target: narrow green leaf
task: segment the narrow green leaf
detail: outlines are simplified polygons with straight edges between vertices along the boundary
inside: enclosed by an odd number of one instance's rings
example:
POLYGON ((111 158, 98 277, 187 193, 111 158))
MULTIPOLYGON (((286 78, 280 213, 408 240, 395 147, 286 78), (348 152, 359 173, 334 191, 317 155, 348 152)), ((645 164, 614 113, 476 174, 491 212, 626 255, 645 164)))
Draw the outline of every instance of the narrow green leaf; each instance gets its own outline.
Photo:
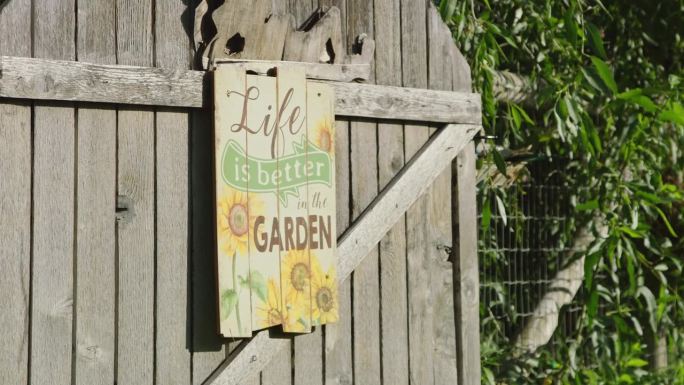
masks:
POLYGON ((659 120, 667 121, 675 124, 684 125, 684 108, 681 104, 677 103, 673 103, 672 107, 667 110, 662 112, 659 116, 659 120))
POLYGON ((520 130, 522 120, 520 114, 517 109, 511 106, 510 111, 511 117, 513 121, 515 129, 518 131, 520 130))
POLYGON ((482 210, 482 220, 481 218, 482 223, 481 225, 484 232, 485 232, 489 229, 491 221, 491 205, 489 199, 489 197, 486 197, 483 203, 482 210))
POLYGON ((594 199, 577 205, 575 210, 582 211, 590 211, 595 210, 599 208, 599 205, 598 200, 594 199))
POLYGON ((588 83, 591 86, 602 94, 607 94, 611 92, 598 77, 597 71, 593 68, 581 68, 581 71, 585 79, 588 83))
POLYGON ((632 238, 643 238, 643 234, 637 231, 625 226, 621 226, 620 228, 619 226, 619 230, 626 234, 632 238))
POLYGON ((638 288, 636 295, 643 297, 646 302, 649 319, 649 323, 651 327, 651 330, 656 331, 656 321, 657 305, 655 297, 649 288, 645 286, 642 286, 638 288))
POLYGON ((592 325, 598 310, 599 296, 598 290, 594 286, 589 293, 589 298, 587 302, 587 313, 588 317, 589 325, 592 325))
POLYGON ((627 268, 629 284, 629 288, 627 292, 631 294, 635 293, 636 289, 636 276, 634 262, 632 257, 629 256, 626 258, 627 262, 627 268))
POLYGON ((602 60, 598 57, 592 56, 591 60, 595 69, 596 69, 597 73, 603 82, 614 94, 618 92, 618 88, 616 83, 614 79, 613 73, 609 66, 602 60))
POLYGON ((622 100, 630 102, 643 107, 646 111, 651 112, 655 112, 658 107, 648 96, 644 95, 642 89, 638 88, 629 90, 616 95, 616 98, 622 100))
POLYGON ((627 367, 642 367, 648 365, 648 362, 642 359, 638 358, 631 358, 633 359, 629 359, 626 364, 627 367))
POLYGON ((504 223, 504 225, 507 225, 507 218, 506 209, 504 204, 501 198, 497 195, 496 198, 497 206, 499 213, 504 223))
POLYGON ((655 206, 654 207, 658 213, 668 230, 671 235, 676 238, 678 236, 667 217, 663 211, 659 208, 659 207, 655 206))
POLYGON ((492 150, 493 159, 498 170, 503 176, 507 175, 506 165, 505 161, 500 153, 495 149, 492 150))
POLYGON ((589 39, 589 43, 590 47, 595 54, 604 60, 607 60, 607 56, 601 35, 600 31, 598 30, 596 26, 590 23, 587 23, 587 30, 589 39))
POLYGON ((585 286, 588 290, 592 290, 593 283, 593 279, 595 267, 598 263, 600 259, 600 253, 593 253, 585 258, 584 268, 585 276, 585 286))

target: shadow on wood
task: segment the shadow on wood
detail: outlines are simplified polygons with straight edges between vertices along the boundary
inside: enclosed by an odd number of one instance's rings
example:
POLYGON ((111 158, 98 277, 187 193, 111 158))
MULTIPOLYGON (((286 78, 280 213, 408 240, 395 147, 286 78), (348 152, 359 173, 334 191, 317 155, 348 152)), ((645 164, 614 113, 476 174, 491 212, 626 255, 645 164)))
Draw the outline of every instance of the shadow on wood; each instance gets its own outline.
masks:
POLYGON ((191 229, 192 236, 191 249, 191 278, 189 282, 192 307, 188 314, 192 330, 188 331, 192 352, 220 351, 223 347, 223 341, 217 333, 216 279, 214 263, 215 259, 213 222, 213 164, 212 153, 209 149, 213 148, 212 114, 208 108, 193 112, 193 126, 191 132, 190 156, 191 160, 191 229))

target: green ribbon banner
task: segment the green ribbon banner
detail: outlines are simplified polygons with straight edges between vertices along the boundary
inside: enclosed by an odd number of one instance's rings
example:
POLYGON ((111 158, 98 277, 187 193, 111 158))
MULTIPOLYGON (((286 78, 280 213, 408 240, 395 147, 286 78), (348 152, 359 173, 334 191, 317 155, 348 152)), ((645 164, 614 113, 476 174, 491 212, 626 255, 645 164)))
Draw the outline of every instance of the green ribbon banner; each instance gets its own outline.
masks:
POLYGON ((231 139, 224 148, 222 156, 222 179, 228 185, 240 191, 254 193, 274 193, 286 207, 288 195, 299 197, 299 187, 309 184, 323 184, 327 186, 332 186, 332 161, 331 156, 303 138, 302 143, 293 143, 294 153, 276 159, 265 159, 248 156, 240 145, 231 139))

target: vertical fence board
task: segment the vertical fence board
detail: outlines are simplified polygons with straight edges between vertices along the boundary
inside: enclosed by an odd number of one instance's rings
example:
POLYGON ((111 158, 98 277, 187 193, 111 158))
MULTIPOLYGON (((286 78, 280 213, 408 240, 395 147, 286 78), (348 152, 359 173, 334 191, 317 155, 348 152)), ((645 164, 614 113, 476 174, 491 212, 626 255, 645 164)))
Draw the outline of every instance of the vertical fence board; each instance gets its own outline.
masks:
MULTIPOLYGON (((381 382, 380 363, 380 330, 379 319, 380 313, 379 265, 378 250, 376 247, 357 268, 354 272, 352 278, 353 352, 353 370, 355 384, 377 384, 381 382)), ((369 122, 355 121, 351 123, 350 145, 351 149, 351 194, 353 218, 357 218, 378 194, 377 153, 377 124, 369 122)), ((348 47, 352 47, 352 37, 365 33, 372 38, 374 25, 373 3, 366 0, 348 0, 347 8, 348 47)), ((375 79, 368 79, 372 83, 375 79)))
MULTIPOLYGON (((428 196, 428 211, 427 215, 429 252, 426 256, 431 264, 432 274, 431 289, 434 314, 432 328, 434 383, 453 383, 457 382, 455 338, 452 265, 448 260, 447 247, 452 246, 451 187, 451 168, 442 173, 435 181, 428 196)), ((449 29, 443 21, 433 4, 429 2, 427 11, 428 61, 428 84, 430 89, 445 90, 452 90, 453 85, 451 67, 453 63, 450 57, 450 48, 454 43, 449 29)), ((432 127, 429 132, 436 133, 436 128, 432 127)))
MULTIPOLYGON (((325 385, 351 384, 353 380, 352 364, 351 317, 351 284, 349 279, 344 282, 338 282, 339 318, 337 323, 324 326, 325 385)), ((349 121, 337 120, 336 125, 335 145, 336 159, 336 173, 337 231, 338 238, 347 229, 350 223, 350 158, 349 121)))
MULTIPOLYGON (((408 211, 406 218, 406 232, 407 252, 409 355, 409 378, 412 383, 427 384, 433 383, 434 378, 432 369, 433 355, 432 332, 432 301, 430 287, 431 275, 427 246, 428 239, 426 221, 428 197, 423 195, 408 211)), ((427 70, 426 1, 401 0, 403 85, 407 87, 427 88, 427 70)), ((405 158, 409 160, 427 140, 429 135, 427 126, 405 126, 405 158)))
MULTIPOLYGON (((29 103, 0 104, 0 174, 2 178, 0 185, 0 253, 0 269, 3 273, 3 278, 0 282, 0 306, 3 310, 0 314, 0 356, 0 384, 25 384, 28 378, 29 309, 31 249, 31 108, 29 103)), ((0 54, 4 55, 31 56, 31 0, 18 0, 6 4, 0 15, 0 54)))
POLYGON ((476 171, 475 167, 476 157, 474 144, 470 143, 459 155, 455 164, 455 180, 452 197, 454 207, 458 210, 453 217, 458 221, 458 225, 454 227, 454 239, 458 239, 458 244, 454 248, 454 295, 456 306, 456 333, 459 385, 475 385, 480 384, 479 295, 479 280, 477 250, 476 189, 476 171))
POLYGON ((226 356, 224 344, 218 335, 218 321, 216 291, 215 255, 215 230, 213 174, 213 153, 207 149, 213 148, 213 117, 210 109, 204 109, 192 113, 191 153, 192 203, 192 350, 192 385, 200 385, 219 366, 226 356))
POLYGON ((261 381, 262 385, 290 385, 292 382, 292 358, 290 341, 287 346, 287 347, 281 350, 271 362, 266 369, 264 369, 261 375, 261 381))
MULTIPOLYGON (((156 116, 156 289, 157 296, 156 303, 156 383, 185 385, 191 383, 191 360, 187 340, 189 325, 188 307, 189 287, 188 277, 189 197, 189 113, 184 110, 159 110, 156 116)), ((155 6, 155 66, 172 69, 191 69, 190 40, 184 30, 182 22, 186 5, 182 2, 159 1, 155 6)))
MULTIPOLYGON (((453 285, 454 289, 456 345, 458 380, 458 385, 479 385, 481 381, 479 299, 479 273, 477 247, 477 233, 478 229, 476 199, 476 158, 474 144, 470 143, 462 152, 452 166, 452 217, 454 221, 453 232, 453 285)), ((468 63, 453 43, 450 48, 453 89, 457 91, 472 91, 471 73, 468 63)))
MULTIPOLYGON (((72 379, 73 284, 74 242, 74 163, 75 153, 74 110, 71 103, 41 103, 35 107, 34 128, 33 250, 32 275, 31 378, 32 384, 70 384, 72 379)), ((35 57, 69 60, 75 60, 74 38, 75 22, 74 2, 70 0, 34 1, 33 8, 34 31, 33 32, 35 57)))
MULTIPOLYGON (((155 353, 154 328, 155 279, 155 148, 154 113, 149 109, 139 109, 121 108, 118 115, 118 193, 121 204, 128 205, 127 215, 118 224, 118 341, 117 382, 123 384, 152 384, 154 380, 154 357, 155 353)), ((117 0, 117 53, 119 64, 151 66, 153 62, 152 1, 117 0)))
MULTIPOLYGON (((406 254, 405 221, 401 219, 380 242, 381 329, 381 341, 382 379, 385 384, 405 385, 409 384, 408 371, 408 334, 406 318, 407 310, 406 254)), ((374 0, 376 49, 375 62, 377 84, 401 86, 402 82, 401 29, 400 2, 392 0, 374 0)), ((394 124, 380 123, 378 127, 378 155, 379 189, 384 188, 401 169, 405 163, 404 154, 404 141, 403 126, 394 124)))
MULTIPOLYGON (((301 385, 315 385, 322 384, 323 378, 323 352, 322 327, 316 327, 311 334, 299 336, 294 340, 294 354, 293 358, 294 370, 294 384, 301 385)), ((298 29, 313 13, 317 5, 317 0, 289 0, 289 12, 293 14, 296 20, 296 25, 298 29)))
MULTIPOLYGON (((83 107, 78 109, 77 142, 77 223, 76 286, 75 367, 74 376, 77 384, 110 384, 114 382, 116 269, 115 256, 116 136, 116 111, 112 108, 97 108, 83 107)), ((116 62, 114 2, 78 2, 78 18, 77 55, 79 60, 107 64, 116 62)))
MULTIPOLYGON (((344 282, 338 282, 339 318, 338 323, 323 326, 324 342, 324 359, 325 365, 324 369, 325 375, 324 381, 325 385, 349 384, 353 382, 351 327, 352 322, 351 313, 351 283, 349 279, 344 282)), ((341 235, 350 223, 350 140, 349 136, 350 122, 346 120, 336 120, 335 145, 337 221, 337 236, 341 235)), ((343 41, 346 41, 347 31, 346 15, 347 9, 346 0, 319 0, 319 6, 335 6, 340 9, 342 24, 341 28, 343 41)))

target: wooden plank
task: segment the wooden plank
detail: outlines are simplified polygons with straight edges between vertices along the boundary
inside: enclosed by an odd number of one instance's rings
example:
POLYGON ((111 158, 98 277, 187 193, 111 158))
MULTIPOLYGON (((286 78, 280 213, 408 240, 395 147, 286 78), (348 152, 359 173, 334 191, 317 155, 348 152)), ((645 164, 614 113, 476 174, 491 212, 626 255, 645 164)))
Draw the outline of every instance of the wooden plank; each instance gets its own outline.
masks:
MULTIPOLYGON (((312 274, 311 304, 312 310, 312 324, 316 327, 312 334, 295 339, 295 384, 323 384, 323 342, 322 325, 335 322, 339 319, 338 313, 339 307, 337 287, 335 244, 322 241, 310 251, 312 274)), ((308 138, 313 145, 329 154, 334 162, 335 150, 334 144, 335 132, 334 126, 333 97, 330 87, 312 83, 307 90, 307 112, 308 138)), ((335 220, 336 210, 334 193, 335 189, 334 178, 331 185, 309 183, 307 191, 307 199, 309 215, 318 218, 320 223, 327 223, 328 239, 336 241, 336 225, 335 220)))
MULTIPOLYGON (((262 322, 267 321, 269 326, 283 323, 282 296, 280 281, 280 252, 277 248, 268 252, 264 251, 258 256, 266 263, 260 264, 259 269, 268 283, 268 298, 264 304, 254 292, 252 297, 253 315, 253 320, 257 320, 256 324, 253 323, 253 330, 263 329, 267 325, 262 322), (264 320, 264 314, 275 314, 279 315, 276 319, 264 320)), ((270 365, 262 372, 262 384, 267 385, 292 384, 292 359, 291 342, 288 338, 286 343, 287 347, 278 352, 270 365)), ((248 146, 250 155, 265 159, 271 158, 271 138, 263 135, 248 135, 248 146)), ((270 100, 274 106, 277 102, 276 78, 253 77, 249 76, 266 87, 262 95, 270 100)), ((265 194, 258 194, 263 206, 264 212, 278 212, 279 206, 278 198, 269 192, 265 194)), ((259 115, 255 114, 252 119, 259 120, 259 115)), ((250 247, 254 248, 254 244, 250 241, 250 247)), ((253 122, 257 127, 260 122, 253 122)))
POLYGON ((215 104, 215 144, 214 148, 215 170, 215 196, 217 240, 217 252, 218 298, 220 334, 227 338, 251 337, 251 296, 249 288, 241 285, 241 281, 246 280, 250 275, 249 247, 250 205, 247 192, 232 188, 222 179, 224 150, 231 141, 236 145, 240 154, 236 156, 235 163, 247 161, 247 131, 235 131, 232 126, 240 122, 244 101, 239 95, 246 95, 247 83, 246 74, 238 68, 219 68, 215 74, 214 98, 215 104))
MULTIPOLYGON (((435 180, 428 198, 427 222, 428 226, 428 258, 430 274, 432 278, 430 282, 431 303, 433 310, 432 334, 431 339, 433 354, 432 368, 435 383, 456 383, 457 379, 453 296, 452 265, 449 260, 449 255, 446 251, 452 243, 451 178, 451 170, 447 169, 435 180)), ((444 22, 433 4, 429 2, 427 11, 428 45, 428 84, 431 89, 451 90, 453 86, 451 65, 453 65, 450 54, 450 48, 454 45, 451 32, 444 22)), ((434 133, 437 129, 431 126, 430 133, 434 133)))
MULTIPOLYGON (((380 193, 341 238, 338 244, 338 275, 340 282, 344 282, 397 221, 404 216, 407 209, 428 189, 431 184, 471 140, 480 127, 472 125, 449 125, 433 136, 386 188, 380 193)), ((254 338, 232 354, 226 362, 208 379, 207 384, 215 384, 219 385, 238 384, 252 372, 262 370, 279 351, 290 345, 286 339, 270 337, 266 329, 256 334, 254 338)))
MULTIPOLYGON (((156 240, 157 247, 156 264, 156 364, 155 383, 186 385, 191 383, 191 358, 187 342, 187 334, 190 327, 190 317, 186 316, 188 309, 189 285, 188 279, 189 197, 189 115, 186 110, 158 110, 156 117, 156 240)), ((180 2, 155 2, 155 66, 177 69, 190 69, 192 60, 190 45, 181 21, 187 6, 180 2)))
MULTIPOLYGON (((330 86, 318 84, 311 84, 307 91, 307 127, 309 141, 317 150, 307 152, 307 160, 321 162, 317 159, 323 159, 330 162, 331 168, 328 172, 329 179, 324 182, 309 180, 307 195, 307 205, 310 217, 317 218, 319 236, 317 240, 311 235, 315 242, 311 242, 312 287, 311 295, 312 299, 312 325, 317 326, 336 322, 339 316, 338 311, 337 281, 336 270, 336 227, 335 160, 335 149, 334 142, 335 134, 334 111, 333 104, 335 99, 330 86)), ((317 355, 322 359, 322 351, 317 355)), ((322 341, 318 345, 322 349, 322 341)), ((318 175, 325 176, 324 172, 318 175)))
MULTIPOLYGON (((323 326, 325 351, 324 349, 325 374, 324 383, 328 385, 351 384, 353 381, 351 328, 352 322, 351 297, 351 284, 349 280, 341 280, 338 275, 339 318, 337 323, 323 326)), ((348 228, 350 221, 350 186, 351 182, 350 173, 350 152, 349 133, 350 123, 345 120, 336 120, 335 140, 336 166, 337 238, 348 228)))
MULTIPOLYGON (((339 318, 337 323, 323 326, 324 342, 324 383, 328 385, 351 384, 353 380, 352 353, 352 329, 351 284, 349 280, 342 280, 338 279, 339 318)), ((350 170, 350 149, 349 134, 350 124, 348 120, 336 119, 335 139, 336 167, 337 238, 346 230, 350 223, 350 189, 351 185, 350 170)), ((341 28, 341 41, 346 43, 347 28, 346 17, 346 0, 319 0, 319 7, 328 7, 335 6, 340 10, 341 28)))
MULTIPOLYGON (((417 383, 434 383, 434 374, 432 369, 433 357, 432 329, 433 319, 433 312, 430 286, 431 276, 428 248, 427 225, 426 227, 428 197, 424 196, 408 211, 406 218, 406 244, 407 252, 409 356, 409 378, 417 383)), ((409 87, 427 88, 427 80, 428 65, 427 60, 426 1, 401 0, 402 52, 403 85, 409 87)), ((407 125, 405 129, 405 157, 410 158, 429 138, 429 131, 427 126, 407 125)))
MULTIPOLYGON (((0 383, 13 384, 26 384, 28 377, 28 362, 30 297, 31 243, 31 181, 32 177, 31 118, 31 108, 29 103, 14 103, 0 104, 0 175, 4 175, 0 187, 0 232, 0 269, 3 273, 3 278, 0 284, 0 307, 3 311, 0 315, 0 329, 4 331, 0 336, 0 383)), ((29 56, 31 52, 31 0, 20 0, 5 4, 0 14, 0 35, 5 36, 0 43, 0 54, 29 56)))
POLYGON ((217 322, 218 318, 217 309, 215 254, 215 237, 213 169, 213 153, 206 149, 214 147, 213 122, 213 113, 209 110, 199 110, 192 113, 191 148, 190 154, 191 160, 192 233, 191 262, 192 320, 191 340, 192 346, 192 385, 201 385, 226 358, 224 344, 218 333, 217 322))
POLYGON ((278 352, 276 352, 274 357, 270 364, 264 368, 261 374, 261 381, 262 385, 288 385, 292 384, 292 364, 291 343, 291 339, 283 339, 283 348, 278 352))
POLYGON ((480 363, 479 301, 479 275, 478 268, 477 245, 476 170, 476 156, 473 142, 469 143, 458 156, 454 171, 456 180, 454 184, 453 205, 458 211, 455 217, 458 221, 454 229, 454 239, 459 239, 458 244, 454 248, 454 298, 455 302, 458 364, 458 385, 479 385, 481 380, 480 363))
MULTIPOLYGON (((288 248, 280 244, 281 293, 282 311, 286 314, 284 318, 283 331, 293 333, 306 333, 311 331, 311 271, 309 246, 288 248)), ((285 163, 282 158, 295 154, 294 145, 308 140, 306 112, 301 109, 306 106, 306 80, 302 70, 290 69, 277 72, 277 97, 279 113, 279 119, 287 120, 287 125, 281 128, 281 132, 277 137, 277 147, 275 155, 278 159, 278 169, 281 175, 286 175, 285 163)), ((286 217, 294 218, 304 213, 308 214, 308 209, 301 210, 298 197, 306 195, 307 187, 294 186, 293 194, 284 194, 289 189, 283 184, 284 178, 279 178, 277 182, 279 199, 278 215, 282 224, 286 217)), ((287 244, 287 239, 282 240, 287 244)))
MULTIPOLYGON (((153 384, 154 380, 155 335, 154 331, 155 275, 155 138, 154 113, 149 109, 122 109, 118 112, 118 165, 117 176, 119 205, 127 205, 128 215, 118 222, 118 316, 117 383, 153 384)), ((153 65, 152 5, 151 0, 140 1, 117 0, 117 57, 120 63, 130 65, 153 65)))
MULTIPOLYGON (((110 384, 115 381, 114 364, 116 327, 115 322, 116 275, 115 250, 116 166, 116 111, 112 108, 83 108, 78 111, 78 126, 77 203, 76 286, 76 317, 75 334, 76 350, 74 375, 77 384, 110 384)), ((78 59, 107 64, 116 63, 115 30, 115 3, 80 2, 78 6, 78 59)))
MULTIPOLYGON (((203 89, 209 85, 204 72, 128 66, 110 66, 54 60, 21 58, 2 56, 2 66, 3 76, 0 80, 0 97, 27 99, 80 101, 144 105, 156 105, 176 107, 202 107, 209 103, 208 93, 203 94, 203 89)), ((336 94, 335 109, 337 116, 341 116, 443 123, 469 123, 478 124, 481 118, 480 99, 478 94, 373 85, 368 84, 331 82, 336 94)))
MULTIPOLYGON (((455 224, 453 238, 459 240, 452 249, 455 321, 458 381, 458 385, 471 385, 480 384, 481 378, 479 322, 479 274, 477 248, 477 236, 478 226, 476 218, 477 213, 476 202, 476 157, 473 144, 469 144, 462 152, 452 168, 452 207, 455 224)), ((454 90, 468 92, 472 89, 472 84, 470 69, 465 59, 456 46, 452 43, 449 49, 452 62, 452 80, 454 90)))
MULTIPOLYGON (((380 244, 381 349, 382 371, 383 382, 388 384, 409 385, 408 366, 408 351, 406 257, 405 220, 399 220, 383 239, 380 244)), ((402 84, 400 3, 393 0, 374 0, 376 49, 375 63, 376 67, 376 79, 379 84, 397 86, 402 84)), ((378 147, 383 150, 378 152, 379 187, 383 189, 401 169, 405 163, 404 152, 404 134, 402 125, 381 123, 378 127, 378 147)))
POLYGON ((286 38, 292 27, 290 15, 271 12, 272 6, 271 0, 254 0, 247 2, 240 0, 226 0, 212 12, 211 19, 216 29, 216 34, 203 54, 203 62, 207 63, 215 58, 226 58, 230 57, 237 58, 277 60, 282 59, 283 48, 286 38))
MULTIPOLYGON (((259 278, 254 279, 255 283, 263 282, 265 291, 260 294, 258 290, 252 290, 252 330, 258 330, 284 323, 284 314, 281 304, 282 298, 281 284, 280 251, 278 247, 272 249, 266 248, 259 250, 256 240, 262 240, 265 233, 270 233, 272 226, 272 218, 278 218, 279 204, 277 195, 272 192, 258 191, 254 183, 248 183, 248 189, 250 193, 251 207, 259 212, 251 212, 250 217, 263 216, 269 219, 259 228, 263 231, 254 232, 249 242, 250 262, 250 275, 259 278)), ((277 91, 276 78, 270 77, 247 76, 247 87, 258 87, 259 103, 255 103, 250 109, 247 118, 247 126, 258 128, 266 115, 271 113, 271 119, 276 119, 276 114, 271 111, 278 111, 277 102, 277 91)), ((262 159, 273 159, 272 147, 274 142, 272 136, 268 136, 261 133, 255 134, 246 133, 247 139, 247 150, 250 157, 262 159)))
POLYGON ((343 64, 327 64, 287 61, 278 62, 277 65, 273 61, 261 60, 219 59, 214 59, 213 65, 232 65, 240 67, 260 75, 265 75, 273 73, 273 68, 287 68, 292 67, 303 68, 308 79, 327 80, 341 82, 349 82, 357 80, 366 80, 370 75, 371 66, 368 64, 359 64, 355 63, 343 64))
MULTIPOLYGON (((373 248, 355 270, 351 279, 353 332, 352 341, 354 382, 360 384, 377 384, 381 383, 380 332, 380 298, 379 275, 379 256, 377 248, 373 248)), ((352 219, 358 218, 378 194, 377 143, 377 126, 374 122, 360 121, 352 121, 350 142, 351 152, 351 197, 352 219)), ((366 33, 370 37, 374 36, 374 25, 373 2, 365 0, 347 0, 347 24, 348 28, 347 47, 353 47, 354 37, 366 33)), ((375 82, 374 75, 369 82, 375 82)))
MULTIPOLYGON (((31 382, 35 384, 72 384, 73 320, 74 212, 75 149, 74 112, 71 104, 42 103, 35 106, 34 114, 33 238, 31 336, 30 358, 31 382)), ((74 0, 50 1, 33 1, 32 8, 34 56, 66 60, 74 60, 75 56, 74 38, 75 30, 74 0)))

